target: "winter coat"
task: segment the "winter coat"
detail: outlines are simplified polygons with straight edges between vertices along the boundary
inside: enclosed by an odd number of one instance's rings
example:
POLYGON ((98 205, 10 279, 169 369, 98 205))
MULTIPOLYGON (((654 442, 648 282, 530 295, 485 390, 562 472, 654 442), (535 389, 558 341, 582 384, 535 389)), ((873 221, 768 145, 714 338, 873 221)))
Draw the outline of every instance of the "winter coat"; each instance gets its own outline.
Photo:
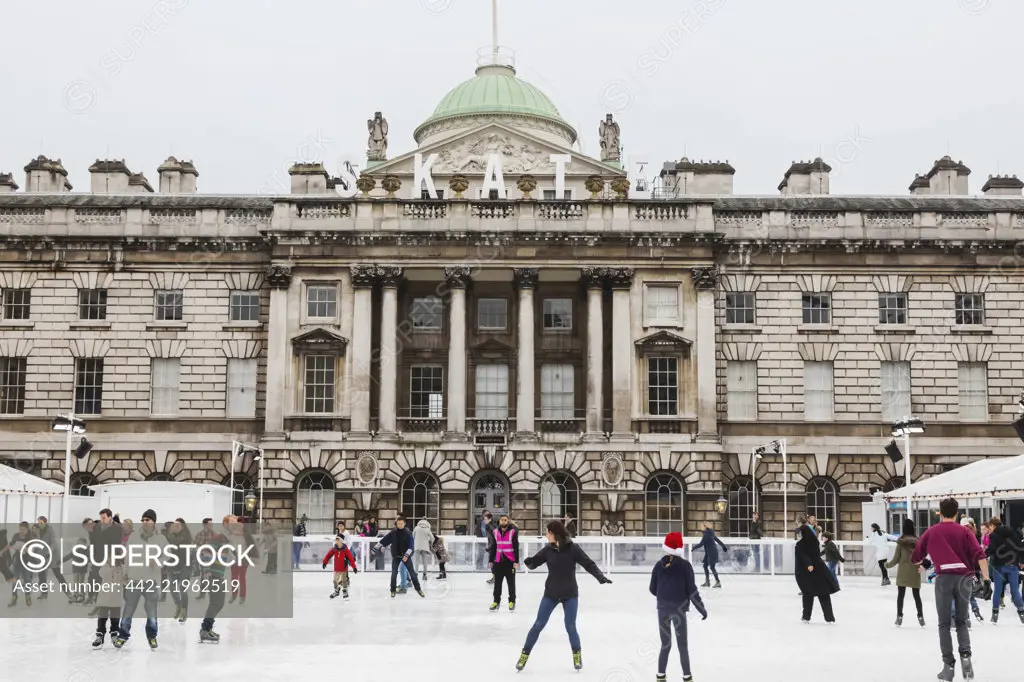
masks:
POLYGON ((666 556, 657 563, 652 571, 651 580, 649 590, 657 599, 657 608, 683 612, 688 611, 691 603, 702 616, 707 617, 707 613, 696 584, 693 568, 689 561, 677 556, 666 556))
POLYGON ((989 544, 985 551, 992 566, 998 568, 1006 566, 1016 566, 1021 562, 1022 544, 1021 536, 1015 529, 1005 524, 1000 524, 989 535, 989 544))
POLYGON ((427 519, 421 519, 416 525, 413 531, 413 542, 418 551, 428 552, 433 543, 434 538, 434 534, 431 529, 431 525, 427 519))
POLYGON ((717 563, 719 559, 718 548, 720 546, 724 552, 728 552, 728 548, 716 535, 712 529, 704 529, 702 539, 698 544, 693 547, 693 551, 704 548, 704 563, 711 564, 717 563))
POLYGON ((763 536, 763 525, 761 521, 754 521, 752 520, 749 525, 748 532, 748 539, 755 540, 760 540, 763 536))
POLYGON ((167 544, 166 538, 157 532, 147 537, 143 531, 132 532, 128 544, 129 558, 134 554, 138 557, 131 566, 127 567, 127 577, 134 582, 144 581, 146 589, 150 587, 149 581, 152 581, 154 589, 159 590, 160 588, 162 566, 164 562, 163 549, 167 544), (145 561, 146 553, 154 551, 145 548, 155 546, 160 548, 160 552, 157 558, 145 561), (140 547, 141 549, 132 550, 131 547, 140 547))
POLYGON ((432 546, 432 549, 437 559, 438 563, 447 563, 449 560, 449 556, 445 545, 442 536, 437 535, 432 546))
POLYGON ((911 559, 919 540, 916 536, 901 536, 898 541, 893 558, 886 565, 888 569, 898 566, 896 581, 898 587, 914 589, 921 589, 921 573, 919 567, 912 563, 911 559))
POLYGON ((399 529, 395 528, 382 538, 378 543, 380 547, 390 547, 393 558, 400 558, 404 556, 410 556, 414 550, 414 539, 412 534, 408 528, 399 529))
POLYGON ((11 559, 11 567, 19 570, 23 569, 21 554, 21 549, 30 541, 34 539, 30 530, 24 537, 20 532, 13 533, 9 541, 9 552, 11 559))
POLYGON ((826 562, 831 562, 842 563, 846 561, 842 556, 836 544, 831 539, 825 543, 822 553, 826 562))
POLYGON ((126 577, 126 572, 124 566, 115 566, 103 565, 99 570, 101 590, 97 595, 96 606, 104 608, 115 608, 120 609, 123 605, 124 601, 122 593, 126 577))
MULTIPOLYGON (((497 540, 497 535, 507 533, 512 546, 513 560, 513 564, 519 563, 520 559, 520 542, 517 528, 510 524, 503 532, 500 525, 492 532, 488 545, 488 562, 494 564, 498 553, 497 540)), ((504 555, 502 555, 502 561, 507 561, 504 555)))
POLYGON ((190 552, 186 545, 194 544, 188 532, 183 530, 181 533, 170 533, 166 536, 167 540, 167 544, 174 546, 172 553, 177 559, 177 563, 174 567, 168 566, 167 569, 169 572, 177 574, 191 574, 197 562, 191 561, 190 552))
POLYGON ((352 568, 354 573, 358 573, 354 556, 348 547, 343 544, 340 548, 336 545, 327 552, 322 563, 325 569, 330 560, 334 558, 334 572, 347 572, 349 564, 352 568))
POLYGON ((548 575, 545 585, 544 597, 548 598, 560 603, 578 597, 578 585, 576 579, 576 566, 580 565, 601 583, 610 582, 600 570, 592 559, 576 544, 571 541, 560 549, 557 545, 548 544, 532 557, 528 557, 524 562, 527 567, 532 570, 546 564, 548 568, 548 575))
POLYGON ((795 551, 795 576, 802 595, 825 596, 838 592, 840 588, 836 579, 827 568, 820 555, 819 543, 812 529, 806 525, 800 528, 801 538, 797 543, 795 551))
POLYGON ((885 535, 873 531, 868 539, 869 544, 875 549, 875 556, 874 561, 888 561, 889 557, 889 538, 885 535))

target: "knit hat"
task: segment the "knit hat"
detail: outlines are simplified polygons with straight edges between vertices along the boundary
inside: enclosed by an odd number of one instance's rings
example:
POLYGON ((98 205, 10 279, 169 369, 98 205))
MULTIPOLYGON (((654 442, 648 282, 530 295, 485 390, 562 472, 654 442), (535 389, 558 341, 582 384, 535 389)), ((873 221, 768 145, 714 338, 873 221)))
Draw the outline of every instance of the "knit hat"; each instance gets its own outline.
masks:
POLYGON ((668 554, 675 556, 684 557, 683 542, 683 535, 679 532, 672 532, 666 535, 663 547, 663 550, 668 554))
POLYGON ((156 512, 151 509, 147 509, 142 515, 142 520, 149 519, 155 523, 157 520, 156 512))
POLYGON ((973 518, 969 517, 964 517, 961 521, 961 525, 964 526, 971 526, 975 525, 973 518))

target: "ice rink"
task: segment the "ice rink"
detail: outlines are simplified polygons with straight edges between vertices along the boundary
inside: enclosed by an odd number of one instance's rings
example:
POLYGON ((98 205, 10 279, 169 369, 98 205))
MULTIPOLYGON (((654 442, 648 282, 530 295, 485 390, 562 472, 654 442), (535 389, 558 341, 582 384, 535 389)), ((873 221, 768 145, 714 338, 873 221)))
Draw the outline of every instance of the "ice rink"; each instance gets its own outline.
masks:
MULTIPOLYGON (((133 640, 119 652, 108 643, 99 651, 91 649, 94 619, 60 620, 4 619, 0 680, 59 680, 69 682, 203 682, 207 680, 407 680, 421 682, 572 679, 606 682, 654 682, 658 641, 653 598, 648 594, 645 576, 612 574, 614 585, 600 586, 588 575, 580 575, 581 601, 578 625, 583 645, 584 671, 575 673, 559 609, 542 635, 526 670, 517 674, 514 666, 543 589, 544 574, 520 576, 517 612, 487 612, 491 597, 485 574, 451 574, 447 583, 428 581, 426 600, 412 593, 388 599, 386 575, 354 575, 351 601, 330 600, 331 574, 306 572, 296 576, 295 617, 290 620, 220 620, 216 627, 222 638, 220 645, 198 644, 199 610, 183 626, 168 618, 160 621, 160 649, 151 653, 142 636, 143 621, 136 617, 133 640)), ((832 682, 934 680, 940 666, 931 587, 924 588, 926 628, 918 627, 909 594, 905 626, 894 628, 896 587, 881 588, 875 578, 843 578, 843 591, 834 599, 838 625, 826 626, 816 611, 812 625, 801 624, 798 590, 791 577, 763 578, 723 576, 724 589, 702 589, 711 616, 706 622, 690 617, 690 648, 695 680, 825 680, 832 682)), ((1021 679, 1019 657, 1024 629, 1012 608, 1004 611, 999 626, 975 623, 972 634, 978 680, 1013 682, 1021 679)), ((673 651, 667 679, 681 680, 678 659, 673 651)), ((173 614, 173 604, 165 602, 160 613, 173 614)))

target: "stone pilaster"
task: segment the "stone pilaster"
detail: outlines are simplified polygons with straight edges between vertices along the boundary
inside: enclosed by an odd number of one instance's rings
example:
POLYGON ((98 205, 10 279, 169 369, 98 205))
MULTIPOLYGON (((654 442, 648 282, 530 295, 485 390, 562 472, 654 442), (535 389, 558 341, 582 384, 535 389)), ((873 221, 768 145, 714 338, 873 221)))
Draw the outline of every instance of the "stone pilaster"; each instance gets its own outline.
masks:
POLYGON ((445 437, 452 440, 464 440, 466 436, 466 401, 467 379, 466 324, 466 290, 469 280, 469 267, 445 267, 446 283, 450 294, 449 303, 450 316, 449 339, 448 378, 447 390, 448 394, 448 432, 445 437))
POLYGON ((352 375, 350 384, 351 406, 351 430, 354 435, 368 434, 370 423, 370 399, 372 354, 371 343, 372 321, 372 289, 377 277, 376 266, 360 266, 351 267, 351 281, 354 291, 353 319, 358 321, 353 330, 352 351, 352 375))
POLYGON ((288 297, 292 279, 292 267, 281 265, 273 265, 267 270, 266 279, 271 288, 269 313, 266 382, 265 430, 269 433, 283 433, 285 406, 292 404, 293 399, 288 390, 288 369, 291 365, 288 349, 288 297))
POLYGON ((613 437, 621 439, 631 439, 632 403, 632 378, 633 348, 630 303, 631 291, 634 279, 634 272, 632 268, 616 268, 609 271, 608 280, 612 290, 612 333, 613 337, 612 368, 612 391, 613 437))
POLYGON ((516 419, 518 439, 535 439, 535 411, 534 294, 539 274, 536 268, 515 268, 514 273, 514 280, 519 293, 518 328, 517 407, 516 419))
POLYGON ((586 409, 586 431, 588 439, 602 439, 604 430, 603 412, 603 299, 606 274, 603 268, 584 268, 581 272, 587 291, 587 303, 588 307, 586 409))
POLYGON ((692 281, 697 293, 696 355, 698 394, 697 414, 698 418, 698 437, 705 439, 718 439, 717 418, 717 397, 715 345, 715 293, 719 278, 719 271, 713 267, 695 268, 691 271, 692 281))
POLYGON ((397 385, 399 354, 397 334, 398 290, 402 276, 402 269, 397 267, 382 268, 377 278, 382 288, 381 329, 380 377, 378 430, 386 435, 397 431, 397 385))

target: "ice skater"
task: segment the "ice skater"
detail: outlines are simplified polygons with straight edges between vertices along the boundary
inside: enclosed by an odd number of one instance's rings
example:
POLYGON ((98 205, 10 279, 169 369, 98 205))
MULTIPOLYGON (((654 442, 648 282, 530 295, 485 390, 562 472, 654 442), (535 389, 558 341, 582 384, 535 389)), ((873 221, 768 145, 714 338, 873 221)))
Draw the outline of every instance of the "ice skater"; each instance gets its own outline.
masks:
POLYGON ((446 569, 446 564, 449 559, 448 553, 442 535, 436 535, 432 546, 432 550, 437 560, 439 569, 439 574, 437 578, 440 581, 447 580, 446 569))
POLYGON ((1024 624, 1024 599, 1022 599, 1019 583, 1020 572, 1019 565, 1024 559, 1021 555, 1022 540, 1020 534, 1010 526, 1002 523, 1001 517, 995 516, 988 522, 991 529, 989 536, 989 545, 986 551, 989 562, 994 589, 991 622, 997 624, 1003 592, 1008 586, 1013 603, 1016 607, 1019 618, 1024 624))
POLYGON ((432 531, 430 522, 426 518, 422 518, 416 525, 413 531, 413 543, 416 548, 414 554, 417 562, 423 574, 421 579, 425 582, 428 578, 428 565, 432 559, 431 548, 436 537, 432 531))
POLYGON ((829 570, 838 583, 838 578, 837 569, 839 563, 845 563, 845 559, 841 554, 837 546, 833 540, 831 534, 826 532, 821 535, 824 541, 822 551, 822 555, 829 570))
POLYGON ((343 536, 335 537, 335 545, 326 553, 322 565, 325 570, 329 562, 333 557, 334 561, 333 593, 329 595, 331 599, 337 598, 341 591, 343 600, 349 600, 349 583, 348 566, 351 566, 354 574, 358 573, 354 556, 343 540, 343 536))
POLYGON ((878 523, 872 523, 872 531, 868 539, 869 544, 875 548, 875 558, 878 566, 881 572, 882 578, 881 586, 888 586, 891 584, 886 566, 889 558, 889 539, 883 532, 878 523))
POLYGON ((903 619, 903 607, 907 589, 911 590, 915 604, 919 625, 924 627, 923 607, 920 593, 922 568, 914 564, 911 560, 914 551, 919 541, 914 523, 911 519, 907 518, 903 520, 902 533, 897 541, 897 545, 893 558, 886 564, 886 568, 897 567, 897 617, 895 625, 901 627, 903 619))
POLYGON ((815 597, 819 600, 826 623, 835 623, 835 619, 831 596, 840 590, 838 583, 826 566, 820 555, 820 545, 810 526, 805 525, 800 528, 801 538, 796 544, 795 555, 795 576, 800 589, 803 603, 802 623, 810 623, 815 597))
POLYGON ((24 592, 26 607, 32 607, 32 587, 34 583, 34 574, 22 561, 21 549, 30 541, 34 539, 28 522, 21 522, 17 531, 9 541, 8 550, 11 560, 11 571, 16 579, 12 584, 12 597, 7 608, 13 607, 17 604, 19 593, 24 592))
POLYGON ((221 560, 222 548, 230 543, 225 533, 237 521, 237 517, 228 515, 222 518, 222 526, 225 532, 220 532, 210 528, 208 536, 204 544, 209 546, 209 551, 213 556, 203 556, 197 557, 204 562, 212 562, 206 570, 210 583, 218 583, 216 588, 211 586, 209 592, 209 603, 200 630, 200 642, 219 643, 220 635, 213 630, 216 618, 225 605, 225 593, 229 587, 225 578, 227 570, 225 564, 221 560))
POLYGON ((393 599, 396 595, 396 581, 400 566, 406 566, 414 588, 421 597, 425 596, 418 579, 412 557, 414 549, 414 542, 412 534, 405 526, 406 520, 404 515, 399 514, 396 518, 396 528, 392 530, 377 543, 377 548, 390 547, 392 555, 392 565, 390 585, 390 594, 393 599))
POLYGON ((719 559, 718 546, 721 546, 723 552, 728 552, 728 547, 718 538, 709 522, 703 522, 703 535, 701 541, 692 549, 695 551, 699 549, 704 549, 704 555, 703 566, 705 574, 705 583, 701 586, 706 587, 711 586, 709 572, 714 575, 715 581, 714 588, 721 588, 719 577, 717 573, 716 566, 719 559))
POLYGON ((123 561, 110 559, 109 563, 100 568, 100 576, 103 589, 99 591, 97 602, 98 613, 95 637, 92 643, 94 649, 101 648, 108 630, 107 626, 109 620, 109 632, 112 643, 119 635, 120 619, 123 600, 123 588, 126 574, 123 561))
POLYGON ((194 567, 190 559, 190 547, 193 543, 191 533, 185 521, 181 518, 177 518, 171 525, 167 538, 169 544, 173 546, 173 553, 177 559, 177 565, 167 569, 168 586, 176 609, 174 619, 183 624, 187 619, 187 615, 189 595, 189 586, 194 567))
POLYGON ((536 619, 528 634, 516 668, 519 672, 524 668, 532 650, 556 606, 562 604, 566 629, 572 650, 575 670, 582 669, 581 643, 576 627, 576 619, 578 611, 578 585, 576 579, 576 565, 581 566, 602 584, 612 583, 583 550, 570 539, 564 525, 559 521, 552 521, 547 524, 546 535, 549 544, 545 546, 533 556, 525 559, 524 564, 532 570, 546 564, 548 571, 543 598, 540 603, 536 619))
POLYGON ((128 541, 129 555, 143 557, 142 561, 128 566, 128 581, 124 589, 124 604, 117 637, 114 641, 114 646, 119 649, 130 640, 134 612, 142 600, 146 618, 145 635, 150 648, 154 650, 158 648, 158 611, 159 597, 163 587, 162 580, 162 571, 164 551, 167 545, 167 539, 157 532, 156 525, 157 518, 154 510, 149 509, 143 512, 140 531, 132 534, 128 541))
POLYGON ((695 582, 693 567, 685 558, 682 533, 674 532, 666 536, 663 548, 668 555, 660 560, 653 569, 649 590, 657 599, 657 609, 661 646, 658 664, 657 682, 665 682, 667 665, 671 649, 672 628, 675 627, 676 645, 679 652, 684 682, 692 682, 688 647, 686 613, 692 604, 705 621, 708 615, 695 582))
POLYGON ((518 531, 515 527, 511 525, 507 515, 503 514, 499 517, 499 525, 493 532, 493 541, 489 542, 488 549, 488 559, 492 574, 495 578, 492 603, 489 611, 497 611, 502 598, 502 585, 503 579, 508 582, 509 598, 508 607, 510 611, 515 611, 516 593, 516 573, 518 569, 520 558, 520 547, 518 531))

